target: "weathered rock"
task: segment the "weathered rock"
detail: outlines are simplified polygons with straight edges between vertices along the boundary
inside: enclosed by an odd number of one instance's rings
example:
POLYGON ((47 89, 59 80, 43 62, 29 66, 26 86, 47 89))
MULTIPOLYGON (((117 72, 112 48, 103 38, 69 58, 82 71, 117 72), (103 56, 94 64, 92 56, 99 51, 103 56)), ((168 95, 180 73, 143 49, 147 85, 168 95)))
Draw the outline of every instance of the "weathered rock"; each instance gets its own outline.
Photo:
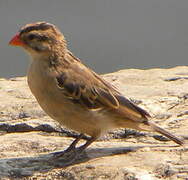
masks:
MULTIPOLYGON (((1 144, 0 149, 0 179, 28 179, 32 180, 37 179, 63 179, 67 180, 90 179, 110 179, 114 180, 125 179, 129 180, 162 179, 169 178, 173 180, 180 178, 184 179, 188 178, 188 148, 179 147, 171 141, 164 137, 158 134, 142 132, 126 129, 120 129, 112 131, 95 142, 81 155, 74 160, 68 155, 63 158, 55 159, 51 153, 63 150, 67 147, 78 134, 59 125, 59 124, 51 119, 43 112, 30 92, 26 83, 26 77, 18 77, 20 78, 0 79, 0 140, 1 144)), ((130 98, 135 103, 147 110, 153 116, 152 120, 161 126, 173 133, 181 136, 188 140, 188 115, 187 111, 188 97, 188 67, 177 67, 170 69, 159 69, 139 70, 135 69, 123 70, 114 73, 103 75, 105 79, 113 83, 125 96, 130 98)), ((89 138, 85 135, 84 139, 89 138)))

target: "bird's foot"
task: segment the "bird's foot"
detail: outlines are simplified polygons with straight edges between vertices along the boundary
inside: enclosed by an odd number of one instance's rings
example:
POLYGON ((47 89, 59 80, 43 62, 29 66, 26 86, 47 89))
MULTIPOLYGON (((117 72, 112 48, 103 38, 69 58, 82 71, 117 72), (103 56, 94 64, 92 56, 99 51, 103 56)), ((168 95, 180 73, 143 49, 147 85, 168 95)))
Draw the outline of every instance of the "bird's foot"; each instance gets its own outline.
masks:
POLYGON ((52 158, 55 159, 63 159, 67 161, 73 161, 80 157, 81 157, 82 154, 84 150, 83 148, 77 147, 79 148, 68 149, 64 151, 61 151, 52 153, 52 158))
POLYGON ((69 149, 62 151, 60 151, 52 153, 53 158, 57 159, 56 158, 58 159, 59 158, 65 158, 71 156, 75 154, 75 148, 71 149, 69 149))

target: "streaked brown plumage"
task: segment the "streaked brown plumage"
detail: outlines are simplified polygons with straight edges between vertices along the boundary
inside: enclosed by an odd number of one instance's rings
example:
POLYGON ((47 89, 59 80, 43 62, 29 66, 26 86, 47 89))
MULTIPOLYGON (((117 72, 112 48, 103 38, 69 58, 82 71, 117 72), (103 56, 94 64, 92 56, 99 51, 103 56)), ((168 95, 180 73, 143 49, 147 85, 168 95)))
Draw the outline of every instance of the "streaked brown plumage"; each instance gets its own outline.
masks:
POLYGON ((11 40, 10 44, 21 46, 28 51, 32 58, 32 62, 28 72, 28 84, 33 94, 44 111, 52 118, 61 124, 81 133, 80 137, 74 141, 68 150, 73 149, 84 133, 91 136, 91 140, 88 140, 83 146, 79 147, 80 151, 84 150, 84 149, 101 135, 110 129, 122 127, 140 130, 155 131, 166 136, 178 144, 182 145, 184 143, 180 139, 149 121, 150 116, 146 111, 135 105, 126 98, 114 87, 103 79, 97 74, 87 67, 67 49, 67 45, 64 37, 58 29, 54 25, 44 22, 38 22, 33 24, 29 24, 23 27, 17 35, 11 40))

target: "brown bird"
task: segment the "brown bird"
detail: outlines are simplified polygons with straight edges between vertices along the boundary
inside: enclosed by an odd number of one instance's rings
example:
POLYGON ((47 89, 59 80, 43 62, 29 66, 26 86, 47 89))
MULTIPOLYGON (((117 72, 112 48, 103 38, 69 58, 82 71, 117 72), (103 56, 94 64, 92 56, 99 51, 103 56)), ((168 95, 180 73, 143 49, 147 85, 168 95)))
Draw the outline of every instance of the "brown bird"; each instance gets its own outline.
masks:
POLYGON ((52 24, 44 22, 39 22, 25 25, 12 39, 9 43, 10 45, 23 47, 32 57, 32 61, 28 73, 28 84, 33 94, 44 111, 53 119, 65 126, 80 133, 80 136, 74 140, 72 144, 62 154, 71 150, 77 150, 81 152, 86 148, 101 135, 111 129, 123 127, 124 128, 130 128, 138 130, 151 131, 155 131, 169 138, 179 145, 183 145, 183 141, 172 134, 149 121, 150 116, 147 112, 131 102, 124 96, 113 86, 93 71, 86 66, 68 50, 66 41, 62 33, 52 24), (77 148, 76 145, 83 136, 84 133, 91 137, 85 144, 77 148))

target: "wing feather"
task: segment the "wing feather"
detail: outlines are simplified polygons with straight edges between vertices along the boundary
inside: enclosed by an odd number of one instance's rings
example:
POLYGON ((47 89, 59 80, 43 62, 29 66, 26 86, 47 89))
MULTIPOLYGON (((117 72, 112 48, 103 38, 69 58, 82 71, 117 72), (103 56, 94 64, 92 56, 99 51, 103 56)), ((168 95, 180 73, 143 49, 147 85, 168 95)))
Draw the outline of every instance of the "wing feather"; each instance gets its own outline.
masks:
POLYGON ((122 95, 121 95, 119 91, 109 83, 103 79, 98 75, 88 68, 84 66, 84 65, 77 61, 77 62, 70 65, 72 66, 58 74, 61 74, 56 77, 57 85, 60 90, 64 93, 64 95, 75 103, 77 103, 83 106, 88 109, 92 109, 105 108, 111 109, 120 114, 133 120, 137 121, 141 121, 141 119, 145 118, 150 116, 146 111, 134 104, 129 100, 122 95))

